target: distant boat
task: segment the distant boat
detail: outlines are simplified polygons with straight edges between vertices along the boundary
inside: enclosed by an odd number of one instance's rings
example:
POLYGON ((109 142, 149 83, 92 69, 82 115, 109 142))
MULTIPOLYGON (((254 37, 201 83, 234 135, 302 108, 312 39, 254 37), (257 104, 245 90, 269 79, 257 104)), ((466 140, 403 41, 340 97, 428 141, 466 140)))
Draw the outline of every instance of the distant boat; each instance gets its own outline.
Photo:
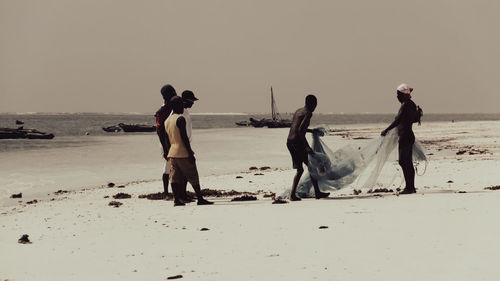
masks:
POLYGON ((103 130, 107 132, 119 132, 123 129, 120 128, 120 126, 116 125, 112 126, 106 127, 102 127, 103 130))
POLYGON ((260 119, 262 120, 257 120, 253 118, 249 118, 249 121, 243 121, 234 123, 239 126, 245 126, 262 127, 266 126, 269 128, 284 128, 291 127, 292 120, 287 119, 283 119, 279 113, 277 107, 276 102, 274 98, 273 88, 271 86, 271 119, 266 118, 260 119))
POLYGON ((0 128, 0 139, 52 139, 54 138, 54 134, 49 133, 41 132, 35 129, 25 129, 22 127, 20 127, 16 129, 12 128, 0 128))
POLYGON ((14 121, 16 122, 16 125, 22 125, 25 123, 22 121, 18 120, 14 121))
POLYGON ((156 126, 152 125, 142 124, 129 124, 119 123, 118 126, 125 132, 152 132, 156 131, 156 126))

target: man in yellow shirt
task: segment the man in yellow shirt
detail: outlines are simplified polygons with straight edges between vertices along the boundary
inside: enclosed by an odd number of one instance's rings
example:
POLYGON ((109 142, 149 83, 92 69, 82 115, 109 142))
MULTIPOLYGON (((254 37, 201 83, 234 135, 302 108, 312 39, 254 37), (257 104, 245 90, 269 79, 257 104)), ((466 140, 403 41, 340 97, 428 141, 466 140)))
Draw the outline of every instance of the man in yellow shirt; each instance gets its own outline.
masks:
POLYGON ((174 206, 181 206, 186 204, 182 200, 182 193, 183 185, 185 178, 192 185, 198 199, 197 204, 200 205, 208 205, 214 203, 204 199, 201 193, 201 190, 199 182, 199 177, 196 165, 195 157, 190 144, 186 129, 186 120, 182 115, 184 110, 183 107, 183 101, 181 97, 176 96, 171 99, 169 103, 172 107, 173 113, 169 116, 165 122, 165 128, 167 136, 166 140, 168 153, 166 158, 170 161, 171 167, 170 181, 174 195, 174 206))

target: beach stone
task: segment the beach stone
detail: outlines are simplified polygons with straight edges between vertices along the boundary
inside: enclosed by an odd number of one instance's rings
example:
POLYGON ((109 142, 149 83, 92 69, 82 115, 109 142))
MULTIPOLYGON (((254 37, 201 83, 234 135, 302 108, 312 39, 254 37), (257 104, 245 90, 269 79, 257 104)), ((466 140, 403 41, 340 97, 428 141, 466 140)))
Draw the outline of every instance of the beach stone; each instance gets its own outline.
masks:
POLYGON ((26 204, 31 205, 29 204, 34 204, 38 203, 38 200, 34 199, 34 200, 26 202, 26 204))
POLYGON ((29 235, 25 234, 21 236, 22 237, 18 239, 18 243, 23 244, 29 244, 33 243, 29 240, 29 235))
POLYGON ((106 185, 110 188, 111 188, 115 186, 115 184, 111 182, 106 185))
POLYGON ((243 178, 243 176, 236 176, 237 179, 239 179, 243 178))
POLYGON ((250 170, 258 170, 258 168, 254 166, 253 166, 248 169, 250 170))
POLYGON ((260 168, 261 171, 268 170, 272 168, 268 166, 264 166, 260 168))
POLYGON ((174 275, 176 276, 171 276, 167 278, 168 280, 177 279, 183 278, 183 276, 181 275, 174 275))
POLYGON ((327 229, 330 227, 326 226, 320 226, 319 229, 327 229))
POLYGON ((13 194, 9 197, 12 198, 22 198, 22 193, 17 193, 19 194, 13 194))
POLYGON ((451 180, 450 180, 448 181, 446 182, 448 183, 455 183, 451 180))
POLYGON ((207 228, 201 228, 200 231, 209 231, 209 229, 207 228))

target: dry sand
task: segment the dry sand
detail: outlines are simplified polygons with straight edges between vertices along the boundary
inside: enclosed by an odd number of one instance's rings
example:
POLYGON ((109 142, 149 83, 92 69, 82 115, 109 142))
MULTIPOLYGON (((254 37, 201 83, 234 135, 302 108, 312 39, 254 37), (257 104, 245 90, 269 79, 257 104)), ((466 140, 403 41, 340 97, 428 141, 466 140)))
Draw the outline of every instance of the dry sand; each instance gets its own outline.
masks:
MULTIPOLYGON (((368 196, 365 189, 359 196, 352 195, 355 185, 334 193, 332 199, 321 200, 307 199, 286 204, 272 204, 272 199, 259 194, 257 201, 231 202, 231 197, 213 198, 215 206, 197 206, 193 203, 183 207, 173 207, 173 201, 138 199, 139 195, 161 191, 160 181, 131 184, 123 188, 114 187, 70 192, 51 196, 55 200, 45 199, 33 204, 22 203, 0 209, 0 280, 165 280, 169 277, 182 275, 182 280, 498 280, 500 273, 497 262, 500 258, 500 191, 487 190, 483 188, 500 184, 500 122, 465 122, 461 123, 434 123, 416 128, 416 135, 424 143, 429 155, 429 165, 425 175, 416 179, 418 194, 399 196, 391 194, 368 196), (17 239, 26 233, 33 244, 20 244, 17 239), (130 193, 131 199, 113 199, 117 193, 130 193), (124 203, 117 208, 108 205, 112 200, 124 203)), ((206 188, 245 191, 281 192, 290 185, 294 170, 273 168, 269 170, 201 177, 202 186, 206 188)), ((344 139, 375 137, 381 131, 381 126, 357 126, 348 132, 343 132, 344 139)))

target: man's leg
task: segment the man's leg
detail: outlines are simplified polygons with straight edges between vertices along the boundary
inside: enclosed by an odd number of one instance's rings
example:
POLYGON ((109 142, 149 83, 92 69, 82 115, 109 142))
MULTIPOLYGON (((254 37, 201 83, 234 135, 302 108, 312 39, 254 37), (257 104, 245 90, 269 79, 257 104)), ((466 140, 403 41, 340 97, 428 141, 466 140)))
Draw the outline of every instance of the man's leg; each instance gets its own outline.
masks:
POLYGON ((405 180, 406 185, 404 189, 400 194, 409 194, 417 192, 414 185, 414 179, 415 171, 413 166, 412 155, 412 151, 413 143, 400 143, 398 148, 399 156, 399 164, 402 168, 405 180))
POLYGON ((173 158, 170 159, 171 169, 171 182, 172 192, 174 196, 174 206, 182 206, 186 204, 182 201, 182 186, 184 176, 182 173, 182 171, 179 166, 179 159, 173 158))
POLYGON ((300 179, 304 171, 305 170, 301 167, 300 166, 297 170, 296 175, 294 176, 290 198, 291 201, 298 201, 302 200, 296 195, 296 189, 298 185, 300 179))
POLYGON ((192 186, 196 194, 198 201, 197 199, 197 204, 200 205, 209 205, 214 203, 204 199, 201 192, 201 188, 199 182, 199 177, 197 169, 196 162, 190 160, 186 158, 182 160, 182 167, 185 178, 192 186))
POLYGON ((318 199, 324 198, 328 197, 330 193, 328 192, 321 192, 319 188, 318 181, 311 176, 310 177, 311 181, 313 185, 315 192, 315 198, 318 199))
POLYGON ((169 178, 169 174, 165 174, 165 172, 162 176, 162 177, 164 192, 165 198, 168 194, 168 190, 169 178))

